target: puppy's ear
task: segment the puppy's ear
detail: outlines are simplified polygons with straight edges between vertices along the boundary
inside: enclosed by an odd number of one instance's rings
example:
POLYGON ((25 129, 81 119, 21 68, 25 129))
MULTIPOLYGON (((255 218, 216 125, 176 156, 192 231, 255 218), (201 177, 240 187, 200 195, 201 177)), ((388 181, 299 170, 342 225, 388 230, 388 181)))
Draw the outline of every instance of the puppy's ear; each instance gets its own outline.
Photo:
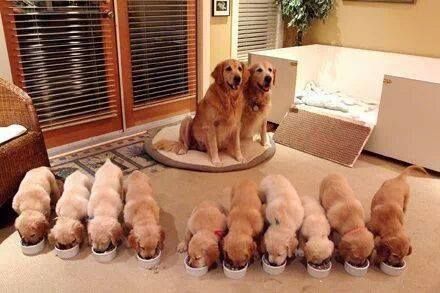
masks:
POLYGON ((217 64, 214 70, 211 74, 212 78, 214 78, 215 82, 220 85, 224 83, 223 73, 224 63, 225 62, 220 62, 222 63, 217 64))
POLYGON ((46 218, 44 221, 40 222, 36 222, 32 224, 32 228, 36 230, 39 234, 46 235, 48 233, 50 226, 49 227, 49 223, 46 218))
POLYGON ((75 222, 73 225, 73 229, 72 232, 77 243, 80 244, 83 240, 84 229, 83 225, 79 222, 75 222))
POLYGON ((219 258, 220 254, 219 249, 217 244, 213 244, 209 246, 208 247, 205 252, 205 260, 208 267, 211 267, 219 258))
POLYGON ((48 235, 48 240, 51 245, 53 245, 56 243, 55 234, 54 236, 54 232, 55 231, 51 230, 48 235))
POLYGON ((376 249, 376 252, 379 257, 383 259, 387 259, 390 255, 390 250, 386 242, 387 241, 381 240, 379 243, 379 244, 376 249))
POLYGON ((294 255, 296 249, 298 245, 298 241, 297 238, 292 236, 289 240, 287 244, 287 256, 290 258, 292 258, 294 255))
POLYGON ((133 230, 131 230, 128 237, 128 243, 130 247, 137 251, 139 247, 137 238, 134 234, 133 230))
POLYGON ((240 62, 243 70, 242 73, 242 84, 245 85, 248 83, 250 76, 250 72, 248 68, 247 67, 244 62, 240 62))
POLYGON ((273 82, 274 87, 276 84, 276 74, 277 70, 274 68, 273 67, 273 73, 272 71, 273 78, 272 80, 273 82))
POLYGON ((110 236, 112 244, 115 246, 117 246, 121 240, 123 235, 123 231, 121 226, 119 222, 118 222, 114 224, 110 232, 110 236))

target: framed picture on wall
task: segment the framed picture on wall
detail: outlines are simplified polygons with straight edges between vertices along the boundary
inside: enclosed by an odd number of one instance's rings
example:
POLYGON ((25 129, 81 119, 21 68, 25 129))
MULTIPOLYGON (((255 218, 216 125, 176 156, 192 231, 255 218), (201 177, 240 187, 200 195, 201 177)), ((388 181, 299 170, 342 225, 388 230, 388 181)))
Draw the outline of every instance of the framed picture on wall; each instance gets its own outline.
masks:
POLYGON ((230 0, 213 0, 212 6, 213 10, 213 16, 229 16, 230 14, 230 0))

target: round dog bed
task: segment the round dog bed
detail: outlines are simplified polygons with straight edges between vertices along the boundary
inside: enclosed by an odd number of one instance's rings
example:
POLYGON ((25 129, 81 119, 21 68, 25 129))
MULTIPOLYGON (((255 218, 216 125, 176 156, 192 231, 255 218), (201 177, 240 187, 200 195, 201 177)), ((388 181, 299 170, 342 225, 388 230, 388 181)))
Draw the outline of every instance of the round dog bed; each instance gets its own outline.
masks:
POLYGON ((219 156, 222 162, 222 166, 214 166, 211 162, 210 158, 207 153, 194 150, 189 150, 185 155, 178 155, 174 153, 155 149, 152 145, 161 139, 178 140, 179 136, 179 131, 180 125, 175 125, 163 128, 152 138, 147 138, 144 144, 144 148, 148 155, 157 161, 167 166, 184 169, 207 172, 224 172, 240 170, 251 168, 271 158, 275 153, 276 147, 271 135, 268 135, 268 145, 263 147, 258 141, 250 140, 243 140, 241 144, 242 152, 246 160, 246 163, 240 163, 226 153, 220 152, 219 156))

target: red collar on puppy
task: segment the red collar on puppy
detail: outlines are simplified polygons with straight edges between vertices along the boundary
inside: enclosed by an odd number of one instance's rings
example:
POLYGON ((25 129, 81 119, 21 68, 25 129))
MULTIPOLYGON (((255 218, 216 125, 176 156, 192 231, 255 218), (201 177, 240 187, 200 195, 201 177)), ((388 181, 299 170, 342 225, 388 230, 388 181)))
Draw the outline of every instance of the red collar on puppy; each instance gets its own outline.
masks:
POLYGON ((225 235, 225 231, 219 230, 215 230, 214 233, 219 239, 220 241, 225 235))

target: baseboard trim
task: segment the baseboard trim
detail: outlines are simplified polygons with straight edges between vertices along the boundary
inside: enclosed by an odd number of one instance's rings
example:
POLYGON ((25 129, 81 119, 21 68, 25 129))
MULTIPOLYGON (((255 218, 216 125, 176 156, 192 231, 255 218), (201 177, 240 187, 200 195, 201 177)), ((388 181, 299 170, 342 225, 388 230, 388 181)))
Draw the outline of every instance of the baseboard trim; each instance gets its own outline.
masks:
POLYGON ((65 145, 48 149, 48 154, 50 159, 54 159, 63 156, 76 152, 81 151, 111 142, 116 141, 140 134, 150 129, 173 123, 180 121, 187 116, 195 113, 185 113, 187 114, 178 115, 168 118, 148 123, 130 128, 125 131, 121 130, 109 133, 79 141, 65 145))

